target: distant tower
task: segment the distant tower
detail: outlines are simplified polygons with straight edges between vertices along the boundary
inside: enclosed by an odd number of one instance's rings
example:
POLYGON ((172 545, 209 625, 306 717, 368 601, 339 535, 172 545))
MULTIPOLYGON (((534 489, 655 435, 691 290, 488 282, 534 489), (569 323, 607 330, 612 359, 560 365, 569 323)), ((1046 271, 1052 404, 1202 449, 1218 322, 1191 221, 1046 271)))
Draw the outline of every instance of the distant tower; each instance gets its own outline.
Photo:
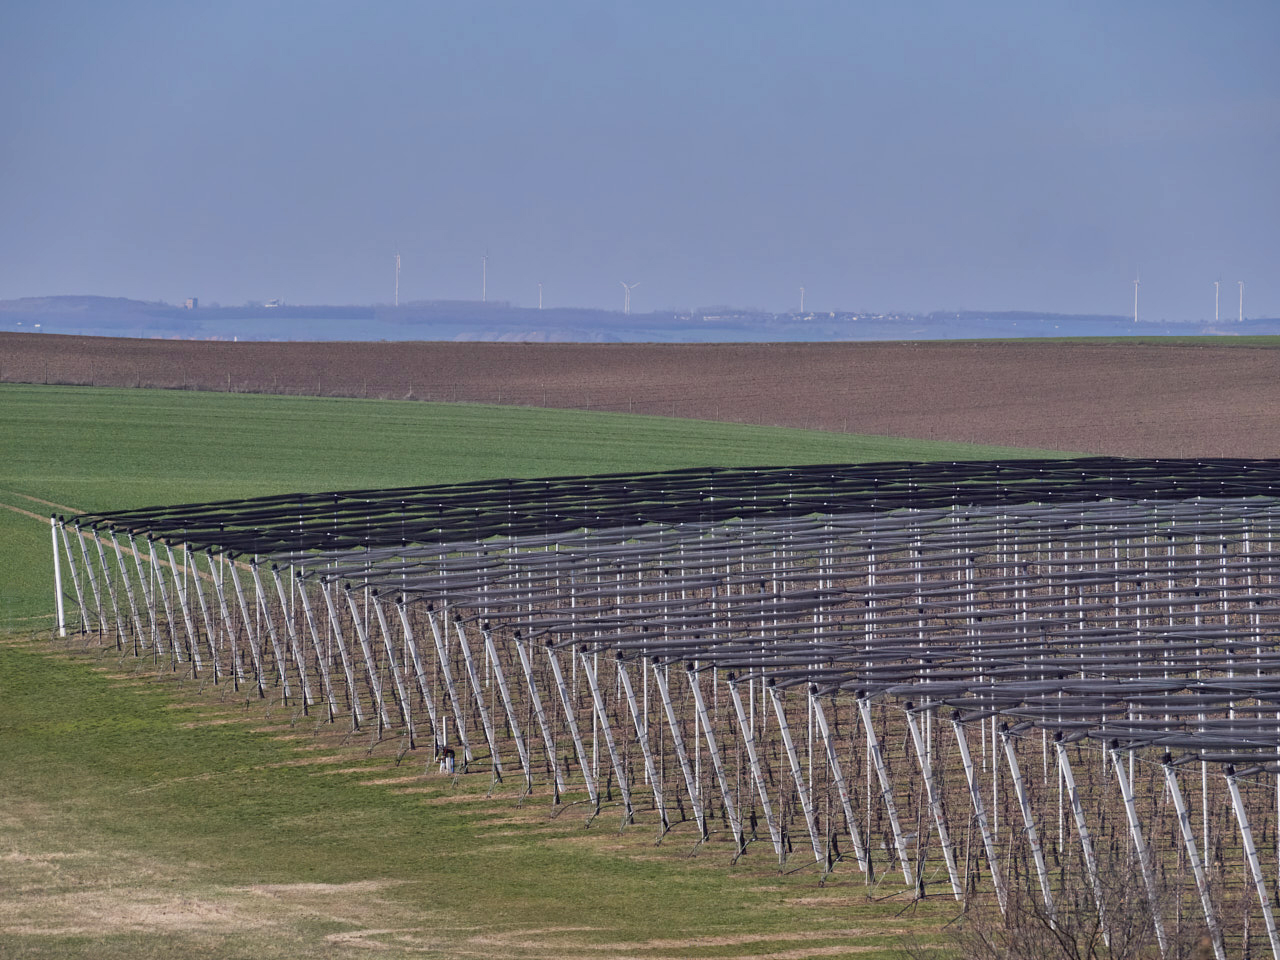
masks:
POLYGON ((395 292, 394 305, 398 308, 398 292, 401 263, 401 255, 397 252, 395 256, 395 292))
POLYGON ((542 282, 538 282, 538 308, 539 310, 543 309, 543 286, 542 282))
POLYGON ((1138 292, 1140 284, 1140 279, 1135 276, 1134 285, 1134 319, 1135 325, 1138 321, 1138 292))
POLYGON ((800 314, 804 314, 804 306, 805 290, 804 286, 800 286, 799 289, 800 298, 799 303, 799 310, 800 314))
POLYGON ((1238 281, 1239 289, 1239 322, 1243 323, 1243 292, 1244 284, 1242 280, 1238 281))
POLYGON ((482 302, 487 302, 487 254, 482 256, 482 302))
POLYGON ((624 315, 629 315, 630 311, 630 303, 631 291, 636 287, 640 285, 640 281, 629 284, 620 280, 620 284, 624 287, 624 315))
POLYGON ((1219 322, 1219 309, 1220 279, 1214 281, 1215 293, 1215 323, 1219 322))

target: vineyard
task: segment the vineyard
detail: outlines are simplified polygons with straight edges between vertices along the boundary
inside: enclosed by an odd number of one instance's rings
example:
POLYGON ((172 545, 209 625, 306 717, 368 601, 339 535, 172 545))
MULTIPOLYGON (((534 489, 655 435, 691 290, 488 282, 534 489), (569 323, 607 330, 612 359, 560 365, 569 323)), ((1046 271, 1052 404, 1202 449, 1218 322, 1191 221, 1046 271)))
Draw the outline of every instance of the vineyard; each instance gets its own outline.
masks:
POLYGON ((888 893, 952 897, 1040 917, 1048 930, 1157 944, 1163 956, 1186 956, 1203 941, 1218 958, 1280 951, 1272 905, 1280 889, 1280 683, 1274 675, 1280 608, 1280 466, 1271 461, 1146 461, 1102 459, 699 470, 312 494, 54 518, 61 628, 95 634, 103 645, 385 740, 446 776, 489 777, 493 789, 696 842, 732 861, 746 854, 888 893))

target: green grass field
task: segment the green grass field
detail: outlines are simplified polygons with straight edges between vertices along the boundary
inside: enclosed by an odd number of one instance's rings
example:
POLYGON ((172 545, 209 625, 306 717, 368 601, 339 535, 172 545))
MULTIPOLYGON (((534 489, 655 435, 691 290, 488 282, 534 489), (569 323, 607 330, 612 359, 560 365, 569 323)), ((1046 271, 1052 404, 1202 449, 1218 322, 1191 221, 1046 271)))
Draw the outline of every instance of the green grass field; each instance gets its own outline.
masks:
POLYGON ((647 826, 618 831, 617 811, 608 811, 588 829, 581 808, 553 818, 546 796, 517 805, 513 794, 485 795, 489 782, 451 785, 414 756, 396 765, 397 743, 345 742, 343 733, 270 704, 246 703, 227 689, 199 686, 101 648, 52 643, 48 504, 95 510, 306 490, 693 466, 1028 456, 1035 452, 620 415, 431 404, 0 385, 0 506, 0 521, 0 784, 0 957, 351 957, 617 957, 828 956, 859 946, 860 956, 891 957, 904 930, 929 935, 957 912, 955 903, 937 899, 913 906, 863 882, 851 867, 822 887, 811 868, 783 877, 763 852, 730 867, 727 845, 713 843, 692 858, 692 836, 677 831, 659 848, 647 826))

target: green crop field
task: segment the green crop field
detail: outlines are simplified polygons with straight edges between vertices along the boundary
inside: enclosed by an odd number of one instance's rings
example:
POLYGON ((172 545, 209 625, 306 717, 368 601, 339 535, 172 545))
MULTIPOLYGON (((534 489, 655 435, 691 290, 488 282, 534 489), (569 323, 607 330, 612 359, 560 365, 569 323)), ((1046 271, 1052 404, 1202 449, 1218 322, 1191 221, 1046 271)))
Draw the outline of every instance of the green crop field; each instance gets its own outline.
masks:
POLYGON ((650 826, 620 827, 618 811, 609 809, 589 827, 581 807, 555 816, 545 795, 517 805, 514 790, 468 780, 454 786, 413 753, 396 762, 401 743, 360 741, 274 703, 247 702, 225 687, 204 686, 81 641, 52 642, 48 515, 54 507, 98 510, 285 492, 692 466, 1028 456, 1037 452, 630 416, 478 406, 0 385, 0 625, 0 957, 298 957, 302 956, 613 957, 829 956, 858 947, 860 956, 893 956, 905 931, 928 938, 958 911, 953 900, 911 904, 844 867, 823 887, 812 867, 781 877, 770 855, 751 852, 734 866, 724 842, 698 848, 678 829, 656 848, 650 826))

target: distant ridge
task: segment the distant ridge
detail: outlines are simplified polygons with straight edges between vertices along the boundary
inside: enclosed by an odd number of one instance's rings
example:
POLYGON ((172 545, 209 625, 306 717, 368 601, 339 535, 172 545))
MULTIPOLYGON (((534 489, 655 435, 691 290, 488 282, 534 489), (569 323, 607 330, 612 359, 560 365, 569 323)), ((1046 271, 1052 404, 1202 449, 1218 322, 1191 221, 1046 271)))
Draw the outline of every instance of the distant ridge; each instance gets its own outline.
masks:
POLYGON ((0 301, 0 331, 148 338, 308 341, 348 340, 709 343, 714 342, 792 342, 1076 337, 1280 335, 1280 318, 1211 322, 1134 321, 1127 316, 1063 314, 1026 311, 941 311, 924 314, 852 312, 781 314, 725 306, 642 314, 573 307, 527 308, 500 301, 416 301, 399 305, 292 305, 275 301, 237 306, 184 305, 91 295, 64 295, 0 301))

